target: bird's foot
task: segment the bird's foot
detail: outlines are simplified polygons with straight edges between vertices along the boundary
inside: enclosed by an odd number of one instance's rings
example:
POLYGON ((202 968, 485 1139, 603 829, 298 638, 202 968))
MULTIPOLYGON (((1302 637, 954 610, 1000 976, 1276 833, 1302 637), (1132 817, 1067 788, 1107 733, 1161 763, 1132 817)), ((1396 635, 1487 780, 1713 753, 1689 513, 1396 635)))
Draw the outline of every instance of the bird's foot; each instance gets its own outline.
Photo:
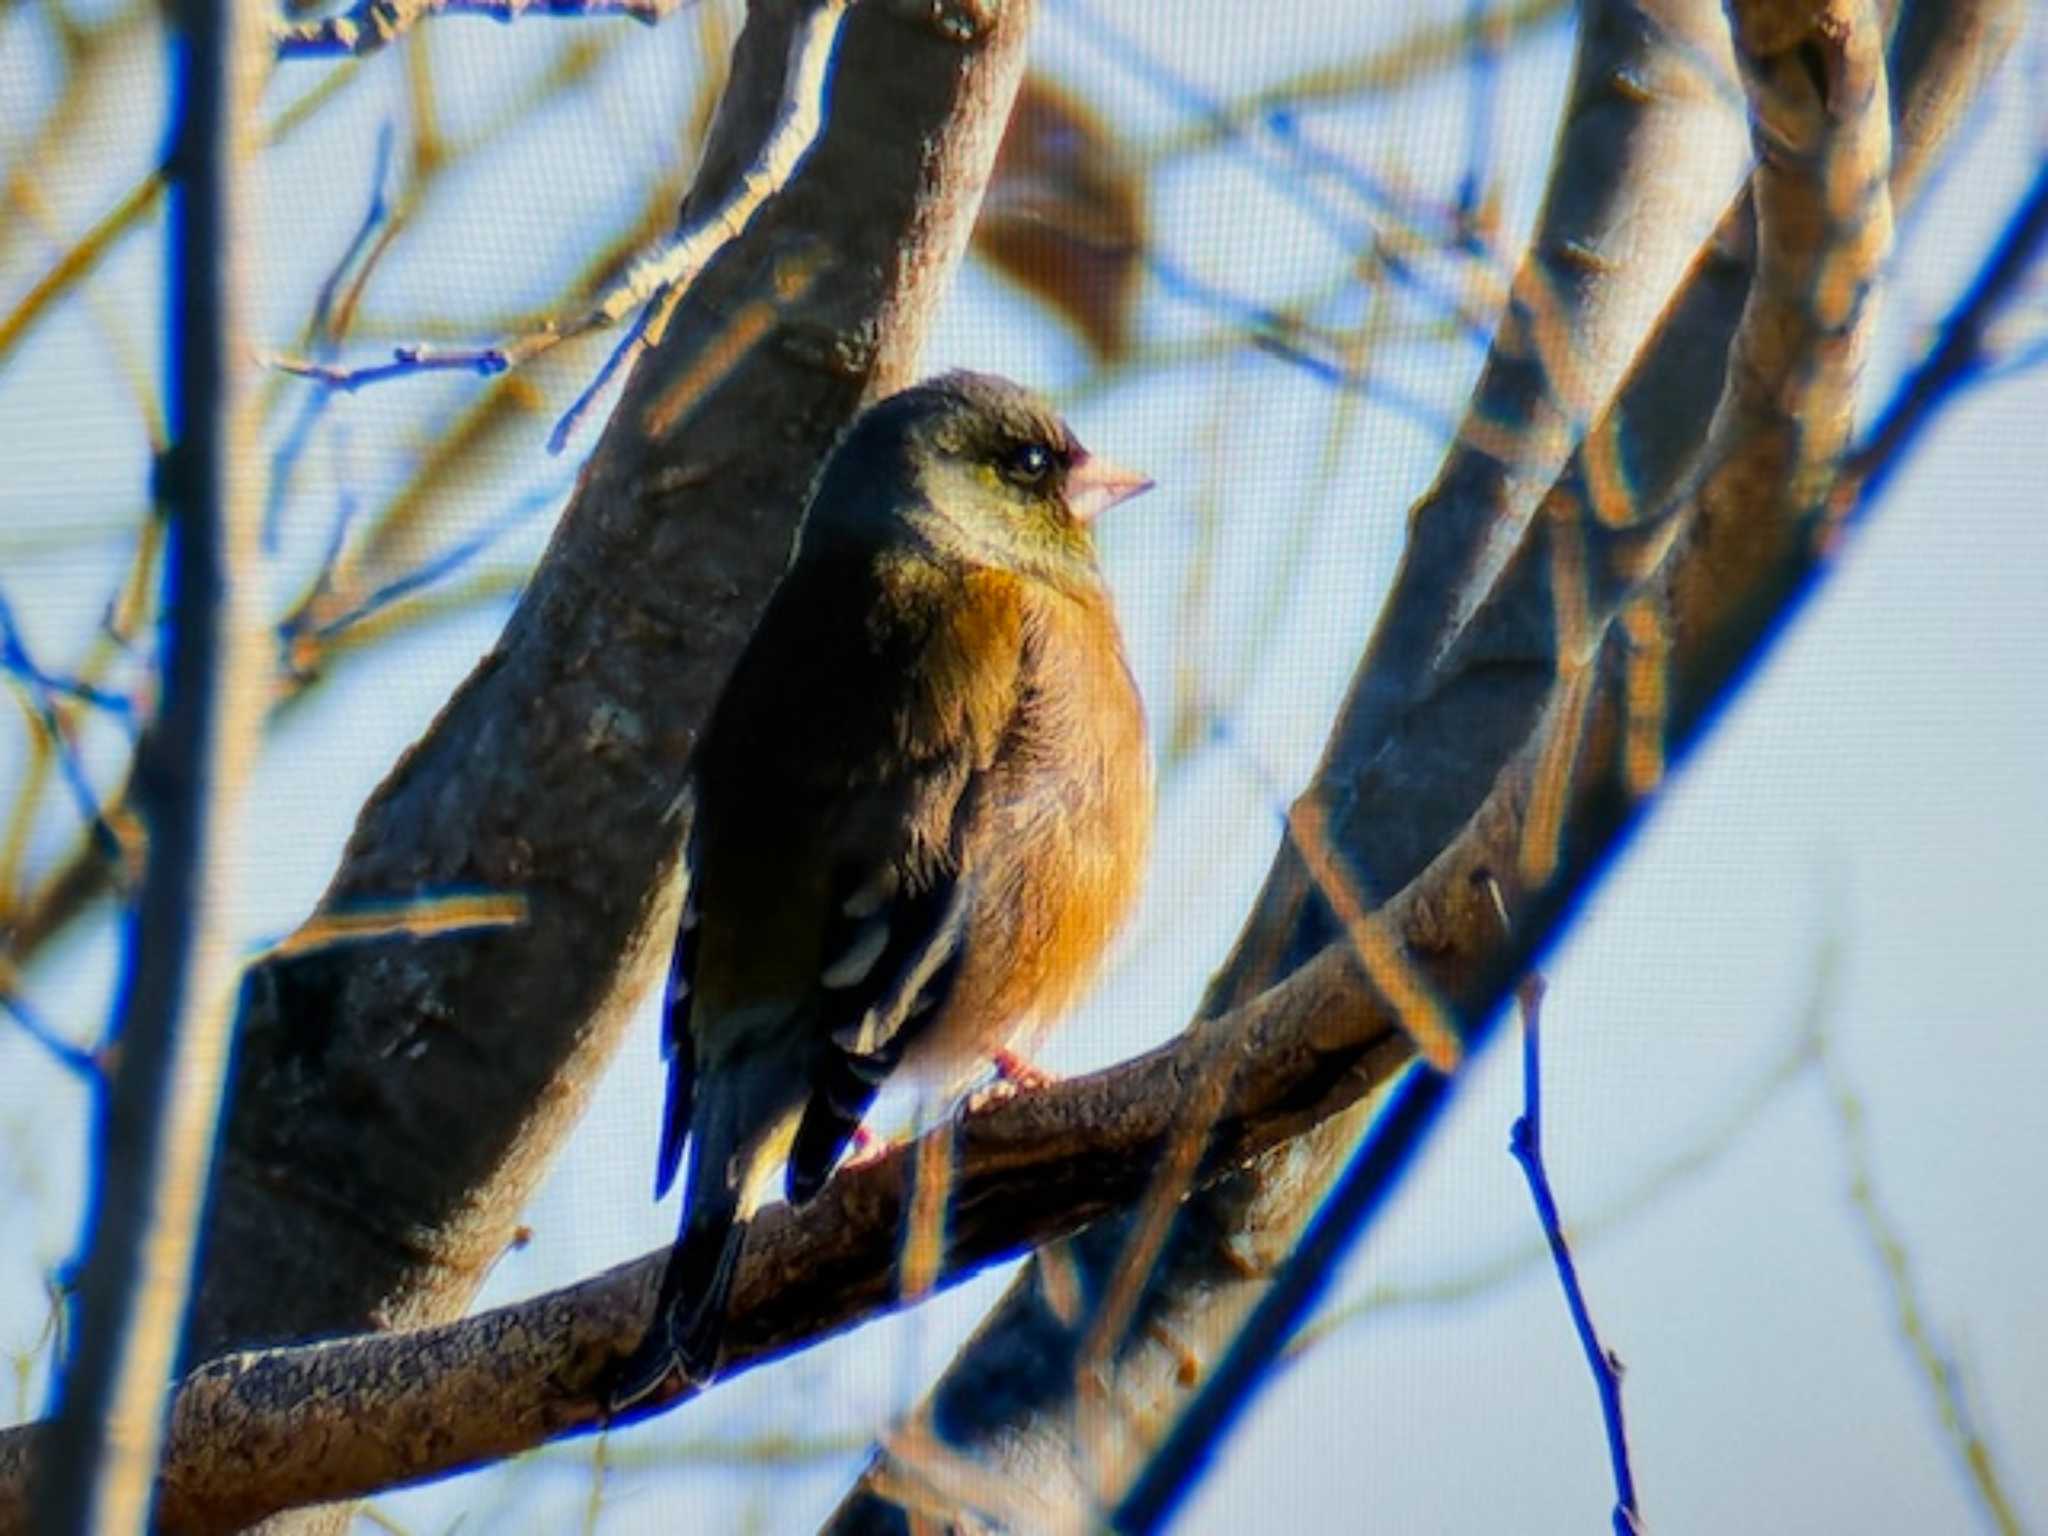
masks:
POLYGON ((991 1055, 998 1082, 1008 1085, 1014 1091, 1046 1089, 1058 1081, 1057 1075, 1039 1067, 1022 1056, 1008 1049, 999 1049, 991 1055))
POLYGON ((889 1142, 868 1129, 864 1124, 855 1128, 849 1140, 848 1149, 840 1165, 841 1170, 849 1170, 882 1160, 889 1150, 889 1142))
POLYGON ((994 1052, 991 1058, 996 1073, 993 1079, 967 1096, 962 1111, 970 1114, 986 1107, 1012 1098, 1021 1092, 1043 1089, 1057 1082, 1057 1076, 1038 1067, 1021 1056, 1007 1049, 994 1052))

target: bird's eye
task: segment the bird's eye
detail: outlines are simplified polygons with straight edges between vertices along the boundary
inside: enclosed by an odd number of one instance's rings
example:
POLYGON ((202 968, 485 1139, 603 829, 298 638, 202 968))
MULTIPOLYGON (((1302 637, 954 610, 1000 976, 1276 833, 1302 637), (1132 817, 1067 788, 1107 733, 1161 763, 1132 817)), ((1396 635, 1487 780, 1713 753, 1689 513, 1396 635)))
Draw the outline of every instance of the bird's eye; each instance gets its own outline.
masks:
POLYGON ((1044 445, 1035 442, 1022 444, 1008 452, 1002 462, 1002 470, 1006 477, 1021 486, 1034 487, 1043 483, 1052 469, 1053 461, 1051 453, 1044 445))

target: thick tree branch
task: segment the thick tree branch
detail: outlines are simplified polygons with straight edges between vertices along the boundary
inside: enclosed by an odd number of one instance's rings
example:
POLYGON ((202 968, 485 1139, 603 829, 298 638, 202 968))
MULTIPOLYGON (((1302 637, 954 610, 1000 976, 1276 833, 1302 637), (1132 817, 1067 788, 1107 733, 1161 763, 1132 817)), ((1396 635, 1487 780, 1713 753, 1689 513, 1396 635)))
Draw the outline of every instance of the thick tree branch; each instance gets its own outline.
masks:
MULTIPOLYGON (((1561 483, 1475 618, 1460 635, 1443 683, 1417 709, 1454 725, 1477 709, 1521 717, 1520 700, 1541 701, 1524 748, 1449 854, 1461 857, 1481 825, 1505 822, 1470 879, 1496 902, 1502 950, 1519 971, 1534 963, 1573 898, 1594 879, 1645 790, 1626 746, 1617 756, 1623 782, 1579 772, 1592 664, 1621 608, 1647 590, 1681 531, 1692 538, 1671 571, 1675 711, 1658 710, 1655 738, 1683 751, 1740 664, 1755 658, 1825 540, 1824 510, 1847 444, 1857 384, 1875 323, 1874 289, 1890 247, 1890 120, 1882 25, 1871 0, 1832 0, 1792 7, 1732 0, 1730 12, 1756 140, 1757 270, 1730 353, 1723 393, 1683 492, 1669 503, 1613 502, 1561 483), (1588 788, 1623 792, 1613 809, 1585 798, 1588 788)), ((1114 1509, 1117 1530, 1149 1534, 1170 1520, 1355 1238, 1369 1223, 1450 1100, 1450 1077, 1427 1073, 1405 1083, 1223 1359, 1114 1509)), ((1475 1043, 1483 1043, 1509 979, 1492 963, 1482 991, 1454 989, 1451 1007, 1475 1043)))
POLYGON ((1410 539, 1344 716, 1346 726, 1328 744, 1331 762, 1359 760, 1433 672, 1448 640, 1469 616, 1593 416, 1605 405, 1670 293, 1743 180, 1748 152, 1725 27, 1715 0, 1646 4, 1633 0, 1599 0, 1581 6, 1575 60, 1544 203, 1479 379, 1434 484, 1409 512, 1410 539))
MULTIPOLYGON (((567 1289, 448 1324, 223 1357, 192 1371, 178 1391, 160 1496, 167 1530, 228 1531, 284 1506, 358 1495, 503 1456, 598 1422, 593 1387, 605 1363, 638 1340, 666 1255, 662 1250, 567 1289)), ((1405 1056, 1396 1024, 1373 1004, 1347 958, 1335 949, 1250 1007, 1113 1070, 998 1102, 965 1117, 957 1129, 957 1171, 942 1284, 1132 1203, 1143 1193, 1150 1165, 1179 1122, 1192 1085, 1220 1058, 1236 1068, 1209 1164, 1216 1170, 1294 1136, 1381 1079, 1405 1056)), ((801 1215, 779 1205, 758 1218, 734 1289, 727 1376, 892 1307, 905 1199, 916 1148, 900 1146, 878 1161, 842 1172, 801 1215)), ((12 1534, 39 1426, 0 1431, 0 1533, 12 1534)))

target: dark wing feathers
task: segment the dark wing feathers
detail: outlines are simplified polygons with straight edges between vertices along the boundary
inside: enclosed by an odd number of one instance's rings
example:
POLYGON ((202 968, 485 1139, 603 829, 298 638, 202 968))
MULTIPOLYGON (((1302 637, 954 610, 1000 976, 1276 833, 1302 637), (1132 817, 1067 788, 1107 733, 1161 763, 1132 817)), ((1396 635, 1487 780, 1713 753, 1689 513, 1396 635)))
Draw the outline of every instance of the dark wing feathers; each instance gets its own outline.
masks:
POLYGON ((880 1088, 919 1029, 939 1012, 957 969, 972 883, 971 873, 954 868, 917 890, 904 890, 900 878, 890 882, 896 893, 880 907, 859 915, 865 903, 859 886, 840 909, 855 930, 842 949, 826 948, 848 957, 825 971, 822 1004, 828 1040, 815 1069, 812 1090, 789 1157, 785 1186, 792 1203, 804 1203, 821 1188, 880 1088), (845 973, 863 956, 868 959, 859 982, 834 984, 835 971, 845 973))
POLYGON ((757 987, 778 985, 786 955, 817 956, 809 989, 791 1000, 792 1066, 810 1079, 786 1177, 793 1201, 820 1188, 885 1079, 922 1026, 938 1015, 958 965, 974 872, 966 866, 967 833, 982 783, 1013 720, 1022 654, 1022 599, 1015 579, 997 572, 938 577, 928 565, 892 576, 877 566, 850 571, 821 557, 799 558, 776 593, 722 698, 694 762, 698 814, 691 838, 691 873, 707 882, 690 894, 707 912, 701 955, 694 906, 687 908, 675 952, 665 1028, 672 1089, 659 1166, 664 1189, 675 1173, 692 1110, 691 1096, 716 1095, 722 1057, 692 1049, 691 1008, 744 1005, 757 987))

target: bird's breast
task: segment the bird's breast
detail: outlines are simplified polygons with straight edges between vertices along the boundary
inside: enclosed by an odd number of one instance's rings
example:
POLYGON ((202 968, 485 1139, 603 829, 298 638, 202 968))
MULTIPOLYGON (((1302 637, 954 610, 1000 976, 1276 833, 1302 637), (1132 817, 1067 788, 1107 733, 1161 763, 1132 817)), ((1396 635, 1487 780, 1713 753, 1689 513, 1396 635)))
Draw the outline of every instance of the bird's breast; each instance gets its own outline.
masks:
POLYGON ((1136 899, 1149 849, 1153 814, 1152 770, 1143 709, 1108 608, 1056 599, 1030 618, 1019 708, 994 762, 970 838, 968 861, 975 890, 962 973, 916 1064, 924 1074, 957 1082, 976 1073, 997 1048, 1026 1049, 1080 1000, 1136 899))

